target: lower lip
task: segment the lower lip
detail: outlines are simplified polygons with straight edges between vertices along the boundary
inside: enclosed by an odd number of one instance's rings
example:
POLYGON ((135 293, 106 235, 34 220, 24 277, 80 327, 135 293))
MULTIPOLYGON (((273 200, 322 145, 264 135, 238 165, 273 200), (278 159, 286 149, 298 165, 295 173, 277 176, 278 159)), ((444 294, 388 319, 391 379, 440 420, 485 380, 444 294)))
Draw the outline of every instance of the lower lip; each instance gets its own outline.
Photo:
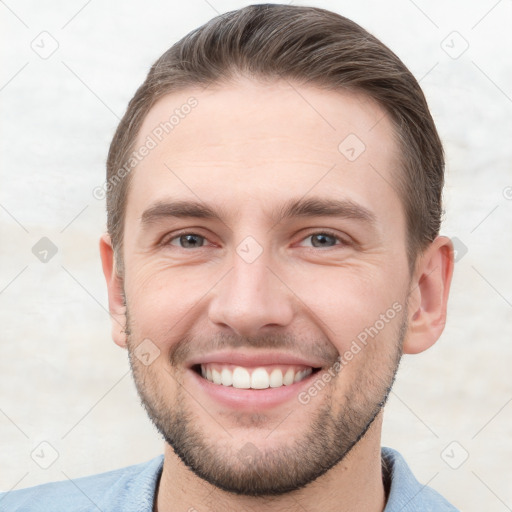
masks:
POLYGON ((259 411, 279 406, 293 399, 298 400, 298 394, 306 388, 311 385, 312 380, 317 378, 319 372, 315 372, 311 374, 304 379, 287 386, 286 385, 276 388, 270 388, 258 390, 248 389, 240 389, 230 386, 226 386, 215 384, 202 377, 192 369, 188 369, 186 374, 190 375, 193 387, 199 386, 200 390, 220 404, 229 407, 235 408, 238 410, 257 410, 259 411))

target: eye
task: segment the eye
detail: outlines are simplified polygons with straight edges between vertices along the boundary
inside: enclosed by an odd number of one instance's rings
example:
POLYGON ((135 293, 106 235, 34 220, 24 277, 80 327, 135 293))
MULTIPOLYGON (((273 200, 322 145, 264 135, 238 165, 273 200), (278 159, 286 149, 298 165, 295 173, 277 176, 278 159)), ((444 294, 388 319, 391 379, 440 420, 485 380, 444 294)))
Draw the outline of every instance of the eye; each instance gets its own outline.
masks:
MULTIPOLYGON (((347 243, 337 235, 328 231, 322 231, 309 234, 306 238, 302 239, 301 244, 304 244, 307 240, 311 240, 311 244, 306 244, 306 246, 317 248, 330 248, 339 245, 347 245, 347 243)), ((195 233, 183 233, 168 239, 163 245, 169 245, 176 246, 183 249, 191 249, 203 247, 207 239, 203 236, 195 233)))
POLYGON ((311 246, 315 248, 332 247, 339 245, 345 245, 345 242, 336 235, 330 232, 326 231, 312 233, 305 238, 303 242, 310 239, 311 241, 311 246), (339 240, 340 244, 336 244, 339 240))
POLYGON ((168 240, 167 245, 177 245, 184 249, 188 249, 200 247, 204 245, 206 238, 200 235, 192 233, 186 233, 175 237, 168 240))

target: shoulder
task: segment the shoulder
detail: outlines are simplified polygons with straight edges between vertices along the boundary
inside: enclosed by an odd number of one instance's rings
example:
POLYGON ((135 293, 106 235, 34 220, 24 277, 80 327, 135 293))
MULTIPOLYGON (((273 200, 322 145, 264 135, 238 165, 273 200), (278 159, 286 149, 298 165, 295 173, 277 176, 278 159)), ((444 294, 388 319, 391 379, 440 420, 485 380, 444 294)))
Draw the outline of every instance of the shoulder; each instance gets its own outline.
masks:
POLYGON ((0 494, 0 511, 19 512, 85 512, 101 510, 105 512, 117 510, 142 512, 146 509, 151 512, 156 483, 160 475, 163 463, 163 454, 150 461, 95 475, 44 484, 28 488, 0 494))
POLYGON ((390 448, 383 447, 382 454, 383 471, 389 486, 389 494, 387 504, 384 512, 414 512, 418 511, 425 512, 457 512, 457 509, 435 490, 417 481, 403 457, 396 451, 390 448))

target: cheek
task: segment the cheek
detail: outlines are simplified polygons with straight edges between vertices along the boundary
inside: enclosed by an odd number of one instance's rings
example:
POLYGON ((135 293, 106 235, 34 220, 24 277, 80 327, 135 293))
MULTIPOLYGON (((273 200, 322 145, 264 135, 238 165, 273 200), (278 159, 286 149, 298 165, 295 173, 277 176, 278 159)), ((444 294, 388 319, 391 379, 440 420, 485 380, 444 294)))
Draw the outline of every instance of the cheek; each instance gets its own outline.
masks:
MULTIPOLYGON (((396 274, 396 266, 387 268, 382 263, 353 261, 349 263, 337 265, 289 264, 276 265, 275 269, 286 285, 279 289, 282 300, 293 302, 296 313, 295 321, 306 321, 317 326, 337 349, 340 354, 349 349, 353 340, 363 337, 366 329, 370 329, 399 301, 403 300, 405 285, 399 281, 404 278, 396 274)), ((133 335, 153 340, 162 351, 168 351, 178 341, 207 327, 210 292, 219 284, 228 267, 210 264, 170 267, 168 261, 162 258, 147 263, 134 261, 125 283, 133 335)), ((386 338, 392 324, 397 323, 389 321, 382 330, 381 338, 386 338)))
POLYGON ((383 394, 391 384, 401 356, 401 345, 400 341, 402 320, 405 312, 397 302, 392 307, 385 311, 379 318, 358 331, 357 334, 348 337, 338 338, 337 348, 340 354, 338 364, 339 376, 337 380, 335 393, 341 396, 351 396, 354 404, 358 404, 362 406, 370 400, 376 403, 382 400, 383 394))
POLYGON ((290 287, 306 306, 302 310, 304 315, 309 315, 314 323, 316 322, 340 353, 348 349, 352 341, 359 336, 364 339, 365 330, 376 325, 385 337, 390 330, 388 327, 396 324, 400 311, 404 309, 403 300, 404 291, 398 276, 393 275, 374 265, 356 265, 318 268, 314 271, 295 272, 293 276, 289 276, 290 287), (384 314, 384 320, 380 318, 384 314))
POLYGON ((185 334, 190 327, 189 321, 194 317, 202 306, 202 300, 219 279, 218 272, 214 272, 210 269, 202 269, 170 268, 166 262, 155 261, 147 265, 141 265, 128 275, 125 282, 125 288, 132 326, 132 332, 151 339, 163 350, 168 349, 166 345, 171 345, 185 334))

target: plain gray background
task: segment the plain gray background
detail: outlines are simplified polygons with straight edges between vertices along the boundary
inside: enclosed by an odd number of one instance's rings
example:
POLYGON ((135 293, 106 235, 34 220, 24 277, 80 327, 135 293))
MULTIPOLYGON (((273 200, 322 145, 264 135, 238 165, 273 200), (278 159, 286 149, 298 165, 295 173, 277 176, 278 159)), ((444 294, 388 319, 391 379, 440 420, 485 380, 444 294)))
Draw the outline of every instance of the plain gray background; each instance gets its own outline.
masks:
MULTIPOLYGON (((127 104, 154 60, 179 38, 217 14, 248 4, 240 1, 192 0, 186 3, 158 1, 20 1, 0 1, 2 56, 0 71, 1 130, 0 247, 0 316, 1 323, 0 392, 0 490, 7 490, 104 471, 147 460, 163 451, 163 443, 141 408, 130 376, 126 353, 111 342, 106 289, 99 260, 98 239, 106 225, 105 202, 93 197, 92 190, 104 182, 104 164, 110 140, 127 104)), ((357 21, 394 50, 421 82, 446 149, 447 161, 443 234, 453 237, 458 251, 446 330, 438 343, 424 354, 405 357, 385 415, 383 443, 402 452, 420 481, 437 489, 462 510, 512 511, 512 461, 511 310, 512 127, 511 0, 459 1, 394 0, 390 1, 292 2, 328 8, 357 21)))

